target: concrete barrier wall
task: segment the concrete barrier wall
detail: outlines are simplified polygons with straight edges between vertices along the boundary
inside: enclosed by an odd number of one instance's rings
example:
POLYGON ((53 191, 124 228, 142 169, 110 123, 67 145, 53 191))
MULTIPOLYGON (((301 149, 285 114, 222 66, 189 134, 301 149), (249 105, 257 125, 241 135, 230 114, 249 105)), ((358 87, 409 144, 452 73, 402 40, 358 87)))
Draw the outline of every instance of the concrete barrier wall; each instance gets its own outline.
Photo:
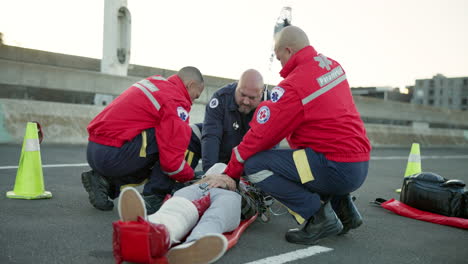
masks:
MULTIPOLYGON (((104 107, 99 106, 72 104, 57 103, 11 99, 0 99, 0 143, 22 143, 27 122, 36 121, 40 123, 45 136, 44 143, 59 143, 82 144, 87 143, 87 132, 86 128, 89 123, 104 107)), ((194 104, 190 116, 191 123, 203 122, 204 110, 204 105, 200 104, 194 104)))
POLYGON ((20 86, 44 88, 53 89, 61 91, 73 91, 99 93, 106 94, 117 95, 142 78, 133 77, 116 76, 95 72, 50 66, 26 63, 4 60, 0 60, 0 82, 4 84, 20 86))
POLYGON ((392 101, 384 101, 380 99, 359 96, 355 96, 354 98, 357 107, 362 117, 385 120, 396 120, 436 124, 444 124, 448 126, 465 126, 468 130, 468 111, 458 111, 432 107, 392 101))
MULTIPOLYGON (((21 143, 23 139, 27 121, 37 121, 42 125, 45 136, 44 143, 60 143, 83 144, 87 143, 87 134, 86 127, 95 115, 96 115, 104 108, 99 106, 56 103, 11 99, 0 99, 0 143, 21 143)), ((373 146, 408 146, 413 142, 418 142, 427 146, 468 146, 468 130, 440 129, 385 125, 366 124, 367 132, 373 146)), ((202 122, 204 117, 205 105, 197 103, 193 105, 190 115, 191 123, 195 123, 202 122)))
MULTIPOLYGON (((129 74, 134 76, 115 76, 98 73, 100 60, 0 45, 0 89, 11 89, 29 87, 41 92, 45 91, 55 93, 72 92, 94 94, 107 94, 116 96, 135 82, 150 75, 157 74, 167 77, 176 72, 171 70, 135 65, 130 65, 129 74)), ((366 123, 367 131, 373 145, 378 146, 406 146, 412 142, 418 142, 428 145, 467 145, 468 131, 468 112, 448 110, 356 96, 355 101, 364 121, 377 120, 383 124, 366 123), (384 124, 398 124, 398 121, 411 126, 383 125, 384 124), (437 125, 441 127, 456 128, 460 129, 437 129, 437 125)), ((10 99, 0 99, 0 143, 22 143, 26 121, 38 121, 43 125, 46 136, 45 143, 85 143, 87 138, 86 127, 93 117, 103 109, 103 107, 83 104, 56 103, 41 101, 10 99)), ((192 123, 203 122, 205 105, 217 89, 235 80, 210 76, 205 76, 205 90, 201 96, 195 103, 190 114, 192 123)))
MULTIPOLYGON (((59 94, 61 91, 103 94, 117 96, 134 83, 142 79, 144 77, 126 76, 115 76, 91 71, 59 67, 6 60, 0 58, 0 85, 6 85, 14 87, 22 87, 45 88, 55 90, 59 94)), ((195 102, 206 104, 217 89, 235 80, 209 76, 205 76, 205 90, 195 102)), ((164 75, 163 76, 168 77, 171 75, 164 75)))
MULTIPOLYGON (((11 85, 19 87, 32 87, 54 89, 64 91, 91 92, 95 93, 112 95, 116 96, 132 84, 137 81, 152 75, 161 75, 165 77, 169 77, 177 72, 176 70, 165 69, 131 64, 128 71, 128 76, 113 76, 100 73, 100 60, 96 59, 56 53, 22 48, 0 44, 0 85, 11 85)), ((205 91, 196 102, 206 104, 217 89, 236 80, 226 78, 204 75, 205 81, 205 91)))

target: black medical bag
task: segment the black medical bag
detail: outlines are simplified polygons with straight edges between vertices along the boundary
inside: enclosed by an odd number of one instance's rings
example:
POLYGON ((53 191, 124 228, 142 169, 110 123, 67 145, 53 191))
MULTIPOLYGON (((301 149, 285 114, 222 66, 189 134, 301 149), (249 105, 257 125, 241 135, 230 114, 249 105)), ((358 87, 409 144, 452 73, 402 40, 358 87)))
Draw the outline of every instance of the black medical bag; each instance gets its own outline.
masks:
POLYGON ((429 172, 422 172, 404 178, 400 196, 400 201, 410 206, 421 210, 452 217, 459 217, 468 218, 468 191, 464 189, 465 183, 460 180, 448 180, 437 174, 429 172))

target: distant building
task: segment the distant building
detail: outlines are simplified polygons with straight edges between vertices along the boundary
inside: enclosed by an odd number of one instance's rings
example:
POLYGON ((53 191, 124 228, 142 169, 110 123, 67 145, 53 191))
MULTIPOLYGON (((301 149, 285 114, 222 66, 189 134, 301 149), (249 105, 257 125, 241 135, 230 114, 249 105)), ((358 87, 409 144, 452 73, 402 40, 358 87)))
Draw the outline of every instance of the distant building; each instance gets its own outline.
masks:
MULTIPOLYGON (((375 98, 379 98, 385 100, 398 101, 403 102, 407 102, 409 103, 411 99, 411 95, 409 94, 405 94, 400 92, 399 88, 387 87, 353 87, 351 90, 353 95, 366 96, 375 98)), ((411 91, 409 87, 406 88, 410 91, 411 91)))
POLYGON ((431 79, 420 79, 416 80, 411 103, 426 105, 456 110, 468 110, 468 77, 447 78, 441 74, 438 74, 431 79))

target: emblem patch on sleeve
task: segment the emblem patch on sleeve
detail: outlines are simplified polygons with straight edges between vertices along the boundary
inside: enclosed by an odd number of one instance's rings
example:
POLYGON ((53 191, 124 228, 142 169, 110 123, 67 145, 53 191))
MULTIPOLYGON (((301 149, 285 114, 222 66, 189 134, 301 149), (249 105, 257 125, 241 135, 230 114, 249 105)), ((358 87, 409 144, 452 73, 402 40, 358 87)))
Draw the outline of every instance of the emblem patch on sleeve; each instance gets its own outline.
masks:
POLYGON ((177 112, 178 116, 183 120, 181 121, 186 121, 188 119, 189 115, 187 111, 182 107, 179 106, 177 109, 177 112))
POLYGON ((259 124, 263 124, 267 122, 269 120, 270 116, 270 108, 269 110, 268 106, 263 106, 258 110, 256 119, 259 124))
POLYGON ((209 107, 212 108, 216 108, 219 104, 219 102, 217 98, 213 98, 209 103, 209 107))
POLYGON ((280 100, 280 98, 284 95, 285 91, 284 89, 278 86, 277 86, 273 88, 271 94, 271 100, 272 102, 276 102, 280 100))

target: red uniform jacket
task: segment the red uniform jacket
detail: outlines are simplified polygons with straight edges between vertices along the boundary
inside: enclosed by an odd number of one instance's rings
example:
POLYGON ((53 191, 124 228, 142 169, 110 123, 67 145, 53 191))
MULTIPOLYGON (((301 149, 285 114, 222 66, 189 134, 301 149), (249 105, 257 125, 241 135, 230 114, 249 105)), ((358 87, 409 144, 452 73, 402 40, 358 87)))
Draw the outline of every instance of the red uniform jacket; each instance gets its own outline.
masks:
POLYGON ((225 173, 231 177, 239 178, 243 170, 243 163, 253 155, 257 153, 271 148, 286 137, 292 149, 310 148, 316 152, 324 154, 327 159, 339 162, 357 162, 369 160, 371 147, 367 137, 364 125, 356 108, 344 70, 336 61, 317 53, 312 46, 308 46, 295 53, 288 61, 280 73, 284 80, 277 86, 272 89, 271 100, 262 103, 258 106, 255 114, 250 124, 250 130, 244 137, 242 142, 233 150, 231 158, 225 173))
POLYGON ((125 142, 129 141, 146 129, 155 128, 156 141, 158 146, 160 163, 162 170, 173 179, 182 182, 192 179, 194 174, 192 168, 185 162, 184 155, 189 143, 191 135, 191 129, 189 125, 189 114, 191 107, 191 99, 182 81, 176 74, 166 80, 160 76, 152 76, 136 83, 126 90, 93 119, 88 126, 89 140, 99 144, 116 147, 121 147, 125 142))

